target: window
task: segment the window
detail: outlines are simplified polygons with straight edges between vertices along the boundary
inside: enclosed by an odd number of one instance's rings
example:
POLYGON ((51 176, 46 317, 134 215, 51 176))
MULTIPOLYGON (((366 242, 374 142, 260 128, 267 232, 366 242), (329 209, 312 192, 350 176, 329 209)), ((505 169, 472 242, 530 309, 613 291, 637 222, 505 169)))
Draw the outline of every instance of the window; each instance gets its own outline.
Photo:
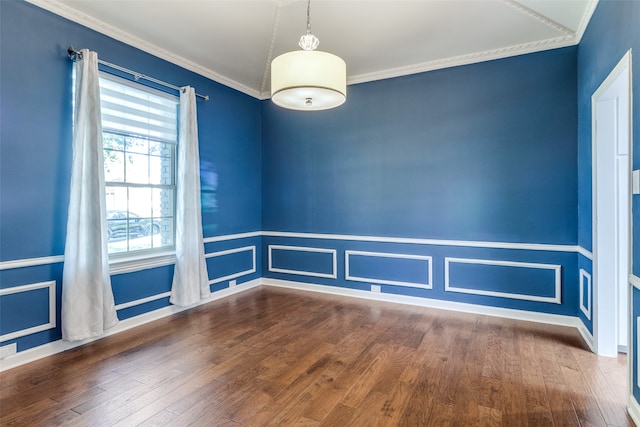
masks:
POLYGON ((104 158, 105 185, 107 216, 108 252, 114 257, 152 252, 165 252, 174 248, 175 231, 175 185, 178 103, 177 97, 147 88, 101 72, 100 81, 104 158))

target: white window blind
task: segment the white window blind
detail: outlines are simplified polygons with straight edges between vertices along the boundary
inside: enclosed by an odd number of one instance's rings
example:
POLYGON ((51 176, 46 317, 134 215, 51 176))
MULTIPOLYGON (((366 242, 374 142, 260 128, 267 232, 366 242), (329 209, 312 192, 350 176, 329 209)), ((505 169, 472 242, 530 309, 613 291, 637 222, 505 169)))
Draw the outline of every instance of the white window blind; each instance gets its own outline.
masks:
POLYGON ((133 134, 158 141, 173 143, 177 143, 177 106, 176 97, 147 89, 143 90, 114 79, 108 75, 102 74, 100 81, 102 120, 103 131, 125 134, 133 134))

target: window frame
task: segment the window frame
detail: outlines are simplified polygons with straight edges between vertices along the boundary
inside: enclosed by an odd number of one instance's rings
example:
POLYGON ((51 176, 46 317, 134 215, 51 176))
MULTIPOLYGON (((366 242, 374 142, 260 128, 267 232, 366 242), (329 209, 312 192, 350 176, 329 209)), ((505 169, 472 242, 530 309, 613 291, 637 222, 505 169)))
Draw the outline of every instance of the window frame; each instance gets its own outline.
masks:
MULTIPOLYGON (((179 116, 179 97, 175 95, 135 82, 100 69, 99 74, 99 80, 105 79, 168 99, 176 103, 176 138, 175 143, 161 140, 132 132, 120 132, 102 128, 102 134, 116 134, 125 137, 141 138, 149 142, 157 142, 171 144, 171 172, 172 184, 145 184, 107 181, 105 176, 104 188, 106 194, 107 187, 134 188, 143 188, 158 189, 168 188, 173 190, 171 213, 172 244, 155 248, 149 248, 109 253, 110 274, 116 274, 135 271, 143 269, 175 264, 176 222, 177 175, 179 116)), ((138 214, 129 210, 129 205, 126 212, 138 214)), ((105 148, 103 139, 102 147, 103 153, 105 148)), ((151 157, 147 152, 146 157, 151 157)), ((127 241, 131 238, 127 235, 127 241)))

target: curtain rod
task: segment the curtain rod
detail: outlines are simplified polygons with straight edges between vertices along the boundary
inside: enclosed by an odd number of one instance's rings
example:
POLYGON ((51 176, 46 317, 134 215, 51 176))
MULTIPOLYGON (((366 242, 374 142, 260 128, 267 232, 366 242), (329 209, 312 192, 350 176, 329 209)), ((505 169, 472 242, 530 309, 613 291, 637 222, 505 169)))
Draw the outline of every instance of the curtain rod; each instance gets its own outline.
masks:
MULTIPOLYGON (((172 84, 162 81, 138 72, 128 69, 106 61, 98 59, 98 63, 106 66, 123 72, 132 75, 136 81, 142 78, 142 79, 167 87, 179 91, 181 88, 172 84)), ((80 51, 76 50, 73 46, 69 46, 67 51, 69 59, 81 58, 82 55, 80 51)), ((196 93, 196 96, 208 101, 210 97, 207 95, 202 95, 196 93)))

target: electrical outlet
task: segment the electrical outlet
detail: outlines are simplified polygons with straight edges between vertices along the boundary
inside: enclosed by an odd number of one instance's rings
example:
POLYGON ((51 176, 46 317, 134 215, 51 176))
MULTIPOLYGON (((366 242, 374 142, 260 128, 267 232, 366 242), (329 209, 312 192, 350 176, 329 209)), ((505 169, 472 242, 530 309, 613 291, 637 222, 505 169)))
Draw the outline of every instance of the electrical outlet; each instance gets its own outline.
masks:
POLYGON ((3 359, 14 354, 16 354, 17 350, 17 346, 16 342, 11 344, 0 347, 0 359, 3 359))
POLYGON ((371 285, 371 292, 378 293, 382 292, 381 291, 381 286, 379 285, 371 285))
POLYGON ((237 285, 237 281, 236 280, 232 280, 230 281, 229 282, 229 287, 233 287, 237 285))

